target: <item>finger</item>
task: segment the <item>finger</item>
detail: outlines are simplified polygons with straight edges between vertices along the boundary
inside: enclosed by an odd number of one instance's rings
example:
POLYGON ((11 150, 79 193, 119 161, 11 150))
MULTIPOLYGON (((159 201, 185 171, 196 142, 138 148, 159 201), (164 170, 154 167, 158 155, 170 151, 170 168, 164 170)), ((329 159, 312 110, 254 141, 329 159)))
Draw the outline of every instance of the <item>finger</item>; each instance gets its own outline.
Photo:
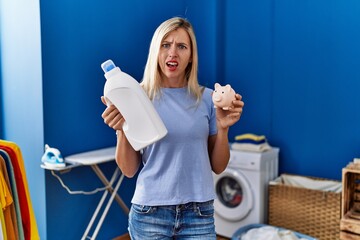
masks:
POLYGON ((122 117, 122 116, 118 110, 113 105, 108 107, 107 107, 105 111, 103 112, 102 117, 103 118, 105 123, 111 127, 113 128, 117 121, 118 122, 122 117))
POLYGON ((123 128, 123 124, 124 126, 125 121, 124 117, 121 116, 120 118, 120 115, 117 115, 109 124, 109 126, 113 128, 115 130, 122 130, 123 128))
POLYGON ((107 105, 106 101, 104 96, 101 96, 101 100, 105 106, 106 105, 107 105))
POLYGON ((122 117, 122 115, 117 111, 113 111, 104 118, 104 122, 112 128, 116 128, 114 127, 121 121, 122 117))
POLYGON ((232 101, 232 106, 230 106, 229 110, 239 107, 242 107, 244 104, 244 102, 240 100, 242 100, 242 96, 239 94, 235 94, 235 98, 237 99, 232 101))
POLYGON ((228 109, 232 112, 242 112, 244 106, 244 102, 242 101, 234 101, 233 104, 232 108, 228 109))
POLYGON ((101 115, 103 119, 107 118, 109 114, 113 111, 114 111, 114 107, 110 105, 111 106, 109 106, 103 111, 102 115, 101 115))
POLYGON ((109 112, 109 117, 111 118, 115 118, 117 115, 119 119, 120 118, 124 117, 122 115, 117 108, 113 105, 111 106, 109 106, 110 111, 109 112))
POLYGON ((124 122, 125 124, 125 119, 122 117, 113 127, 114 130, 122 130, 123 126, 124 122))
POLYGON ((121 129, 123 120, 122 116, 118 115, 114 116, 113 118, 109 118, 109 122, 108 125, 112 128, 116 130, 119 129, 121 129))
POLYGON ((234 101, 233 104, 235 108, 238 107, 243 108, 244 106, 244 102, 240 100, 236 100, 238 101, 234 101))
POLYGON ((234 104, 241 102, 242 100, 242 96, 240 94, 236 94, 236 96, 235 94, 236 100, 233 100, 232 102, 233 104, 236 103, 234 104))
POLYGON ((237 93, 236 95, 235 93, 235 96, 237 100, 241 100, 242 98, 242 96, 241 95, 237 93))
POLYGON ((241 108, 237 108, 239 109, 235 109, 231 111, 228 115, 230 117, 237 116, 241 116, 243 112, 243 109, 241 108))
POLYGON ((229 118, 237 118, 241 116, 241 112, 232 112, 234 113, 230 113, 226 116, 229 118))

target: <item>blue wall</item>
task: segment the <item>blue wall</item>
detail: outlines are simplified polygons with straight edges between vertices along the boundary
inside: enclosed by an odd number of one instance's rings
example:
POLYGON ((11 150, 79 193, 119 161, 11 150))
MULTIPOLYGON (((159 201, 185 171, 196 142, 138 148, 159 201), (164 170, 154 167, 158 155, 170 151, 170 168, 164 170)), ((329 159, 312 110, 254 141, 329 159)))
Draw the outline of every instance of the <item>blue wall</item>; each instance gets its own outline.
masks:
POLYGON ((360 129, 358 124, 360 120, 360 113, 357 106, 360 102, 360 96, 358 92, 360 85, 360 44, 360 34, 358 30, 360 26, 360 2, 352 0, 342 1, 307 1, 303 2, 291 1, 276 2, 273 9, 274 13, 272 78, 273 96, 272 112, 273 116, 272 127, 275 142, 283 148, 283 162, 281 170, 319 176, 341 179, 341 168, 354 158, 360 156, 360 129))
POLYGON ((341 179, 341 169, 360 154, 359 144, 360 140, 359 128, 360 114, 357 107, 360 102, 360 96, 357 92, 360 86, 360 44, 360 34, 358 30, 360 26, 360 1, 239 1, 226 1, 225 65, 225 80, 230 83, 243 95, 246 107, 240 123, 230 131, 231 135, 247 132, 265 134, 273 145, 281 148, 280 157, 280 172, 284 172, 323 177, 341 179))
MULTIPOLYGON (((142 76, 152 35, 158 25, 166 19, 175 16, 183 16, 189 18, 198 32, 198 40, 203 43, 199 49, 200 54, 204 56, 199 68, 203 84, 214 85, 216 73, 216 33, 213 28, 216 24, 216 1, 211 2, 205 9, 202 1, 180 1, 176 4, 171 4, 167 1, 145 1, 141 0, 125 1, 110 1, 105 4, 99 1, 88 2, 67 0, 56 3, 49 1, 40 2, 41 11, 42 49, 44 116, 44 141, 50 145, 61 149, 63 155, 67 155, 88 150, 115 145, 115 132, 104 124, 101 115, 105 107, 100 100, 105 80, 99 64, 110 58, 125 71, 140 80, 142 76)), ((98 201, 100 201, 101 193, 91 196, 69 195, 49 172, 46 172, 47 239, 79 239, 82 235, 98 201), (76 215, 76 219, 71 218, 76 215)), ((63 180, 73 189, 91 190, 102 185, 91 170, 77 168, 62 176, 63 180)), ((127 226, 127 219, 119 208, 115 204, 106 219, 104 225, 99 234, 99 239, 108 239, 126 232, 127 226)), ((120 190, 125 201, 129 206, 134 189, 135 179, 126 179, 120 190)), ((112 163, 102 167, 109 178, 116 165, 112 163)))
MULTIPOLYGON (((5 96, 3 113, 7 113, 4 123, 4 134, 28 149, 36 142, 35 152, 26 152, 31 181, 37 180, 46 187, 40 195, 31 188, 33 198, 37 199, 37 216, 40 220, 42 239, 79 239, 86 227, 101 194, 90 196, 68 194, 50 173, 38 168, 44 142, 59 148, 65 156, 70 154, 115 145, 114 132, 106 126, 100 116, 104 108, 100 100, 105 79, 99 65, 110 57, 125 71, 141 80, 152 33, 161 21, 173 16, 186 16, 194 25, 198 40, 200 63, 199 75, 201 84, 212 87, 214 82, 229 83, 243 96, 246 105, 241 121, 230 129, 230 141, 236 135, 249 132, 266 135, 272 145, 280 147, 280 172, 330 178, 341 179, 341 169, 360 152, 358 145, 360 138, 358 125, 360 118, 357 108, 360 101, 357 91, 360 87, 359 75, 360 63, 360 15, 360 2, 355 0, 338 1, 332 0, 303 1, 297 0, 286 1, 186 0, 176 2, 144 0, 118 1, 74 1, 66 0, 60 2, 40 1, 41 25, 41 51, 29 52, 35 56, 42 52, 42 73, 28 79, 38 87, 32 92, 41 93, 43 104, 38 102, 38 94, 32 95, 24 90, 34 87, 26 84, 18 85, 34 104, 26 112, 36 127, 27 135, 20 135, 16 117, 21 116, 21 112, 16 111, 9 115, 8 111, 19 108, 19 104, 9 101, 16 98, 8 84, 12 78, 10 73, 3 79, 2 97, 5 96), (41 219, 45 211, 47 217, 45 224, 41 219)), ((91 190, 102 185, 89 168, 76 168, 60 177, 74 190, 91 190)), ((114 203, 99 235, 99 239, 108 239, 126 232, 127 218, 114 203)), ((135 184, 135 179, 126 179, 120 190, 125 202, 129 205, 135 184)), ((101 166, 108 177, 116 166, 113 162, 101 166)), ((13 61, 2 54, 2 69, 13 61)), ((39 69, 38 61, 28 61, 23 65, 39 69)), ((19 81, 24 77, 15 75, 19 81)), ((23 53, 30 47, 24 46, 23 53)), ((18 13, 18 19, 24 18, 18 13)))

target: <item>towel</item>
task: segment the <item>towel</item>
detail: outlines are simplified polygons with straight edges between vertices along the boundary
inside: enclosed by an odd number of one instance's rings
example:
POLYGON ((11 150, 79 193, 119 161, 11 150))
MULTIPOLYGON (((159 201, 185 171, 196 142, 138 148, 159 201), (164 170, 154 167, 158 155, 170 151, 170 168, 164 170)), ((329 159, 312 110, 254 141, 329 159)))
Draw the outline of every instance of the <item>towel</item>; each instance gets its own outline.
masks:
POLYGON ((266 137, 263 135, 259 135, 248 133, 247 134, 237 135, 235 138, 235 142, 231 144, 231 149, 236 150, 246 151, 257 152, 263 152, 268 150, 272 148, 271 147, 268 143, 266 137))
POLYGON ((236 142, 231 144, 231 149, 234 150, 246 151, 255 152, 264 152, 271 149, 271 146, 267 143, 258 144, 244 143, 236 143, 236 142))
POLYGON ((258 135, 250 133, 246 133, 248 134, 244 134, 235 136, 235 141, 247 140, 250 139, 257 142, 261 141, 266 140, 266 137, 263 135, 258 135))

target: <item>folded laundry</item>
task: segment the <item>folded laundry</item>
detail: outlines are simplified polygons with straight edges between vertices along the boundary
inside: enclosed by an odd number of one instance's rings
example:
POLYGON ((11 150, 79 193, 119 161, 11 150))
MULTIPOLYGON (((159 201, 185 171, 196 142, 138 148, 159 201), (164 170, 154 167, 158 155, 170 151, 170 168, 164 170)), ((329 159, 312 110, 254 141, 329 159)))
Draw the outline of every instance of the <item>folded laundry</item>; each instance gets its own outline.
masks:
POLYGON ((250 133, 245 133, 247 134, 243 134, 235 136, 235 141, 248 140, 252 140, 256 142, 263 141, 265 140, 266 142, 266 137, 263 135, 258 135, 250 133))
POLYGON ((272 148, 271 147, 267 142, 260 144, 243 143, 239 143, 235 142, 231 144, 231 149, 234 150, 246 151, 255 152, 263 152, 268 150, 272 148))
POLYGON ((266 143, 267 141, 268 140, 264 139, 258 141, 251 139, 242 139, 240 140, 236 140, 235 142, 240 143, 244 143, 259 144, 266 143))
POLYGON ((268 143, 266 137, 263 135, 257 135, 249 133, 245 133, 247 134, 238 135, 235 137, 235 141, 231 145, 231 149, 236 150, 244 151, 259 152, 263 152, 268 150, 272 148, 271 147, 268 143))

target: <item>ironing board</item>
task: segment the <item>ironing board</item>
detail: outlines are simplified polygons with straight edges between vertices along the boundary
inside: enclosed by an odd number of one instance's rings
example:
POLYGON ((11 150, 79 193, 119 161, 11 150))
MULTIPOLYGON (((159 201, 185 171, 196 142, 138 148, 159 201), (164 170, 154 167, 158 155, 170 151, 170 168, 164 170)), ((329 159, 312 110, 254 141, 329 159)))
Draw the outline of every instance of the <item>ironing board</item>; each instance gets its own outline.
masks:
POLYGON ((101 170, 98 165, 102 163, 108 162, 114 160, 115 152, 116 147, 108 147, 110 148, 105 148, 76 154, 68 156, 64 158, 66 166, 61 168, 47 168, 44 164, 40 167, 50 170, 62 171, 81 166, 90 166, 95 173, 105 186, 109 186, 102 196, 84 233, 81 239, 95 239, 100 229, 107 214, 114 199, 115 199, 126 215, 129 213, 129 209, 118 194, 118 190, 124 178, 124 176, 120 171, 117 166, 110 180, 110 182, 101 170), (92 237, 88 236, 91 229, 94 224, 97 217, 109 193, 111 194, 108 200, 100 218, 94 231, 92 237), (120 178, 116 181, 116 180, 120 174, 120 178), (112 187, 115 182, 116 182, 115 187, 112 187))

